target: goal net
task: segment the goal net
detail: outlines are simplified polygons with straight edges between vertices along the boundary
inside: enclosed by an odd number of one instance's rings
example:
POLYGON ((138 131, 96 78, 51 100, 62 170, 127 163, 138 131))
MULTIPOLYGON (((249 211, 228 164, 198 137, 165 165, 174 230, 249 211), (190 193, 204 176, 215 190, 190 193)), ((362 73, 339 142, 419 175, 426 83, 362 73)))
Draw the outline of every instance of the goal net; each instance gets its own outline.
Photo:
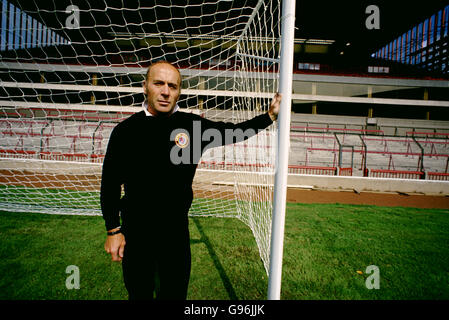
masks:
MULTIPOLYGON (((167 60, 179 67, 182 77, 182 95, 178 104, 182 112, 193 112, 215 121, 239 122, 266 112, 278 85, 280 22, 280 1, 265 0, 253 1, 204 0, 188 1, 186 5, 165 1, 79 1, 76 5, 54 0, 28 1, 1 0, 0 75, 0 172, 0 210, 62 214, 100 215, 99 195, 102 163, 110 134, 116 124, 142 109, 143 95, 142 84, 148 65, 159 60, 167 60)), ((195 199, 190 210, 190 216, 215 216, 239 218, 251 228, 259 248, 261 258, 268 273, 275 149, 275 124, 244 142, 209 150, 200 161, 193 185, 195 199)))

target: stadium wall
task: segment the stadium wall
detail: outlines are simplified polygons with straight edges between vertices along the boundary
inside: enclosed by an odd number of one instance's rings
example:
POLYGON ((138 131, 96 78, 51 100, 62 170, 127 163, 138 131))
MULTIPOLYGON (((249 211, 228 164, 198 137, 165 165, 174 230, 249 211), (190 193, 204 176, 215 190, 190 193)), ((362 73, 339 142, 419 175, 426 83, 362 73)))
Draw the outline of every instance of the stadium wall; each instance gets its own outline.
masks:
POLYGON ((288 180, 289 187, 306 188, 325 190, 367 192, 379 192, 396 193, 415 194, 432 195, 449 196, 449 181, 435 181, 412 179, 400 179, 361 177, 339 176, 305 175, 289 175, 288 180))
MULTIPOLYGON (((368 192, 377 192, 398 193, 415 194, 449 196, 449 181, 434 181, 411 179, 396 179, 382 178, 360 177, 334 176, 292 174, 288 174, 288 188, 293 188, 312 189, 334 191, 347 191, 368 192)), ((216 175, 213 174, 215 170, 198 170, 194 181, 216 185, 232 185, 235 183, 233 175, 220 174, 220 180, 216 180, 216 175)), ((251 182, 249 175, 256 173, 247 173, 248 178, 245 178, 245 174, 241 174, 238 182, 249 186, 251 182)))
MULTIPOLYGON (((312 175, 304 174, 288 174, 288 188, 295 188, 335 191, 376 192, 398 193, 432 195, 449 196, 449 181, 439 181, 412 179, 397 179, 365 177, 312 175)), ((4 171, 12 170, 25 173, 28 175, 39 174, 56 175, 54 174, 65 175, 69 180, 73 174, 73 177, 91 175, 96 177, 92 179, 99 180, 91 185, 95 189, 99 187, 99 181, 101 175, 101 165, 96 164, 69 162, 52 162, 35 160, 33 161, 25 161, 17 159, 0 159, 0 170, 4 171)), ((254 179, 250 176, 255 174, 266 175, 269 173, 239 172, 238 181, 235 180, 235 176, 232 171, 218 170, 198 169, 193 183, 198 183, 210 185, 224 185, 233 186, 236 182, 250 186, 254 179)))

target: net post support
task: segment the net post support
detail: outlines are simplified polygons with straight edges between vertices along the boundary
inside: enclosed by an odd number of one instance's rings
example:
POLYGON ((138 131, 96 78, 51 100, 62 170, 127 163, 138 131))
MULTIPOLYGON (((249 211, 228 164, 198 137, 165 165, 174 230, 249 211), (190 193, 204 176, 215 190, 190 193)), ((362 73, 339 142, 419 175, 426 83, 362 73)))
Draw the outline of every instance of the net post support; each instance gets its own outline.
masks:
POLYGON ((274 187, 273 210, 270 251, 270 258, 268 292, 268 300, 280 300, 284 234, 286 203, 288 166, 290 135, 290 131, 293 63, 295 23, 295 4, 296 0, 283 0, 282 5, 281 30, 281 44, 280 67, 279 91, 282 95, 282 99, 278 119, 278 138, 276 160, 276 166, 274 187))

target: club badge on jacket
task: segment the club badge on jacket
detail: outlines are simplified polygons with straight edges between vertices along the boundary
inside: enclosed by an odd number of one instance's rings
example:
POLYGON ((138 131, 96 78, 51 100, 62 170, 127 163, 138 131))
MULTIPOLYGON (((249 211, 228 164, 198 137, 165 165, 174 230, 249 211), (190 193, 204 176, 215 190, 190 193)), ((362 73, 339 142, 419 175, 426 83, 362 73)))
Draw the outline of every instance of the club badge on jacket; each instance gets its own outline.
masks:
POLYGON ((183 148, 187 147, 189 143, 189 138, 187 134, 182 132, 180 133, 178 133, 175 137, 175 142, 178 147, 183 148))

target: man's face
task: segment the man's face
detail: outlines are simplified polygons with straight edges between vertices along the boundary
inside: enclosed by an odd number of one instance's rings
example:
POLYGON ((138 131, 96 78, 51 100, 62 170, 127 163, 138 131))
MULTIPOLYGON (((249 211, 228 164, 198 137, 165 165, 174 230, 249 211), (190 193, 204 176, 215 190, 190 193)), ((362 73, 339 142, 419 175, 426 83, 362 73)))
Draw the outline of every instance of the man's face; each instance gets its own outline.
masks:
POLYGON ((181 81, 179 73, 171 64, 161 63, 162 64, 157 64, 151 67, 150 71, 146 80, 143 84, 144 92, 147 97, 148 105, 148 111, 154 115, 167 115, 171 114, 175 107, 181 91, 181 81))

